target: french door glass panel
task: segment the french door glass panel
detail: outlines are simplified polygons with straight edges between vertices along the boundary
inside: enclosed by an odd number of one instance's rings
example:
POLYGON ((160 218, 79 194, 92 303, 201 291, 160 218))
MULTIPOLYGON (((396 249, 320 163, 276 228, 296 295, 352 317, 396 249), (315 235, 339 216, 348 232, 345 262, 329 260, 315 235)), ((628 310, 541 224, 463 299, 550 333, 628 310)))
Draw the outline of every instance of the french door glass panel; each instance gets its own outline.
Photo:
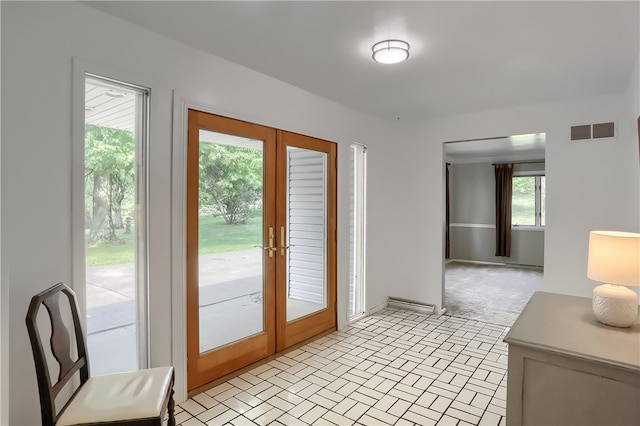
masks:
POLYGON ((327 263, 326 254, 327 204, 327 153, 289 146, 287 150, 287 223, 288 235, 281 236, 288 246, 287 257, 287 321, 289 322, 317 312, 327 307, 327 263))
POLYGON ((263 218, 262 212, 263 200, 263 141, 241 137, 200 129, 199 228, 199 338, 200 352, 203 353, 264 331, 263 276, 263 257, 262 240, 263 218))
POLYGON ((148 93, 145 89, 87 74, 85 81, 85 208, 87 343, 93 374, 98 375, 147 367, 146 318, 147 263, 146 258, 146 181, 147 113, 148 93))

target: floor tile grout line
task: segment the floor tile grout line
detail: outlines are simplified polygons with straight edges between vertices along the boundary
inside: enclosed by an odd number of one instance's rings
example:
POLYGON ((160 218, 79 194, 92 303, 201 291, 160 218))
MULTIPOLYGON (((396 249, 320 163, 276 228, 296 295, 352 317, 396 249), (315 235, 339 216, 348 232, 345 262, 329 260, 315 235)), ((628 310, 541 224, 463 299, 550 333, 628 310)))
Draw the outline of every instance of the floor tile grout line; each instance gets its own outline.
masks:
MULTIPOLYGON (((452 402, 456 400, 454 399, 452 399, 450 403, 447 405, 447 409, 451 406, 452 402)), ((426 392, 427 392, 428 388, 424 390, 417 399, 421 396, 426 392)), ((412 374, 409 372, 407 372, 407 373, 403 378, 407 377, 408 374, 412 374)), ((360 418, 366 414, 369 410, 367 410, 360 418)), ((407 410, 408 411, 409 411, 408 407, 406 411, 405 409, 405 414, 407 410)), ((443 372, 446 371, 446 367, 443 371, 443 372)), ((383 395, 390 395, 387 393, 383 395)), ((472 415, 474 414, 472 413, 467 413, 472 415)), ((375 406, 370 406, 370 408, 374 407, 375 406)), ((338 362, 339 362, 337 359, 335 360, 338 362)), ((400 381, 401 382, 396 382, 398 383, 402 382, 400 381)), ((401 418, 402 416, 398 417, 401 418)), ((441 415, 440 420, 442 417, 441 415)), ((477 367, 476 370, 478 369, 477 367)), ((363 386, 365 385, 360 385, 363 386)), ((444 416, 444 411, 443 414, 444 416)), ((302 347, 301 349, 303 349, 302 347)), ((422 377, 424 377, 423 375, 422 377)), ((444 345, 444 342, 443 343, 444 345)), ((459 395, 459 392, 458 393, 459 395)), ((445 410, 446 412, 446 409, 445 410)))
MULTIPOLYGON (((306 358, 298 362, 300 362, 307 365, 308 366, 315 369, 315 371, 304 377, 307 377, 311 375, 313 375, 318 372, 321 372, 323 367, 330 364, 331 363, 335 362, 340 364, 350 369, 350 370, 355 368, 347 364, 340 362, 340 358, 342 357, 342 354, 347 354, 346 352, 338 351, 342 353, 339 357, 331 359, 327 364, 325 364, 321 367, 317 367, 316 365, 312 365, 308 363, 305 363, 305 360, 312 358, 321 352, 321 350, 319 353, 317 348, 313 348, 314 350, 313 351, 309 350, 304 351, 307 345, 304 346, 298 349, 307 353, 312 354, 308 357, 304 357, 306 358)), ((487 356, 491 353, 494 348, 496 344, 504 334, 504 329, 499 336, 496 336, 495 343, 493 343, 491 348, 487 350, 486 350, 484 355, 481 359, 481 362, 476 366, 475 366, 473 371, 469 377, 469 379, 472 378, 473 374, 479 369, 482 362, 482 361, 486 360, 487 356)), ((440 334, 448 334, 447 339, 441 341, 437 348, 424 358, 426 359, 427 358, 437 350, 442 347, 443 344, 447 342, 449 338, 453 337, 455 330, 448 327, 447 328, 449 329, 445 330, 438 330, 439 335, 440 334)), ((408 408, 404 410, 404 412, 399 416, 391 415, 398 418, 399 419, 403 418, 407 411, 411 411, 409 409, 424 393, 428 391, 428 390, 433 384, 433 382, 437 381, 437 378, 433 380, 429 378, 427 379, 432 381, 430 385, 425 389, 424 390, 420 389, 421 390, 420 395, 416 397, 413 403, 408 403, 410 404, 408 408)), ((456 357, 454 357, 454 359, 450 360, 446 360, 447 362, 447 366, 443 368, 439 368, 440 372, 439 371, 438 377, 440 377, 444 372, 448 372, 454 375, 454 377, 450 380, 453 380, 458 373, 452 372, 447 370, 454 362, 457 356, 461 354, 462 350, 464 350, 464 347, 461 351, 456 353, 456 357)), ((414 374, 421 377, 427 377, 417 373, 412 373, 413 369, 412 369, 408 371, 402 370, 398 368, 395 370, 403 371, 404 374, 400 376, 400 380, 391 380, 396 383, 395 384, 393 388, 389 389, 391 390, 394 389, 396 385, 400 383, 410 374, 414 374)), ((419 341, 418 341, 412 346, 408 348, 403 348, 401 354, 400 354, 395 358, 397 359, 404 354, 409 351, 423 340, 423 339, 419 341)), ((301 417, 307 413, 312 409, 317 406, 321 406, 311 401, 307 398, 300 398, 303 400, 307 401, 312 404, 314 404, 314 406, 299 416, 298 418, 301 417)), ((244 414, 242 413, 238 413, 236 412, 232 409, 224 404, 224 401, 220 401, 216 400, 216 402, 223 405, 233 412, 238 416, 242 416, 244 414)), ((446 321, 441 321, 436 324, 434 329, 430 331, 432 332, 436 331, 439 327, 443 326, 448 321, 444 320, 446 321)), ((374 405, 370 405, 366 404, 368 408, 362 415, 358 417, 358 420, 355 420, 356 422, 364 416, 369 410, 375 406, 375 402, 374 405)), ((287 370, 283 370, 279 368, 272 365, 269 366, 272 368, 274 368, 279 371, 279 372, 269 377, 269 378, 277 375, 283 372, 287 372, 287 370)), ((371 390, 376 390, 367 387, 362 384, 360 384, 356 382, 351 382, 358 384, 358 389, 357 387, 354 391, 355 393, 359 388, 364 387, 371 390)), ((384 317, 378 319, 374 324, 386 320, 388 316, 384 316, 384 317)), ((281 390, 275 394, 274 395, 274 396, 283 391, 287 391, 287 389, 283 389, 277 386, 270 382, 272 386, 276 386, 281 390)), ((481 327, 475 332, 474 337, 477 337, 480 331, 486 327, 481 327)), ((332 381, 320 387, 320 389, 326 389, 326 387, 332 383, 334 382, 332 381)), ((425 317, 423 321, 419 323, 431 322, 429 317, 425 317)), ((464 322, 462 322, 460 326, 456 328, 459 329, 465 326, 468 321, 464 322)), ((411 330, 405 330, 408 332, 394 338, 396 340, 401 337, 407 334, 411 330)), ((378 351, 373 353, 373 354, 368 355, 365 359, 366 360, 370 357, 381 351, 379 349, 378 351)), ((403 364, 399 367, 401 367, 407 364, 407 362, 413 362, 415 361, 410 361, 405 359, 403 364)), ((390 325, 387 329, 398 326, 398 325, 397 321, 395 324, 390 325)), ((206 410, 208 409, 201 404, 198 401, 194 400, 195 402, 206 410)), ((501 373, 500 375, 501 379, 500 382, 502 382, 504 378, 505 373, 501 373)), ((468 344, 474 339, 467 339, 467 343, 465 345, 465 349, 468 345, 468 344)), ((454 397, 451 401, 447 407, 447 410, 453 402, 454 401, 456 401, 454 397)), ((458 396, 463 389, 464 391, 464 384, 457 393, 458 396)), ((493 399, 497 390, 494 390, 490 399, 493 399)), ((231 385, 237 389, 241 392, 245 391, 244 390, 236 387, 237 386, 231 385)), ((441 412, 441 414, 438 421, 440 421, 445 414, 441 412)), ((268 382, 268 378, 264 379, 260 378, 263 382, 268 382)), ((388 367, 391 362, 390 363, 385 365, 383 363, 383 368, 388 367)), ((391 396, 388 392, 384 393, 383 392, 383 396, 387 395, 391 396)), ((450 352, 450 347, 447 349, 442 349, 445 351, 450 352)), ((486 407, 483 411, 483 416, 487 411, 486 407)), ((349 397, 350 394, 342 398, 342 400, 349 397)), ((394 401, 394 405, 401 399, 397 398, 395 403, 394 401)), ((267 402, 267 400, 263 400, 262 399, 261 404, 267 402)), ((497 383, 497 388, 499 388, 501 384, 497 383)), ((270 409, 277 408, 270 405, 270 409)), ((472 413, 465 413, 467 414, 477 416, 472 413)), ((326 412, 332 411, 332 409, 327 409, 328 411, 326 412)), ((477 396, 478 392, 477 391, 474 397, 477 396)), ((473 321, 474 323, 478 323, 478 321, 473 321)), ((328 338, 332 335, 328 335, 326 337, 328 338)), ((465 384, 468 383, 468 378, 465 383, 465 384)), ((334 407, 338 404, 334 404, 332 408, 334 407)), ((306 387, 301 390, 300 391, 300 392, 305 389, 308 385, 306 387)), ((445 358, 440 358, 438 359, 442 360, 445 358)), ((501 418, 505 416, 501 416, 497 415, 501 418)), ((346 331, 350 331, 351 327, 350 328, 346 331)), ((328 374, 332 374, 329 372, 325 373, 328 374)), ((373 374, 372 377, 375 377, 375 374, 373 374)), ((415 327, 415 326, 411 328, 412 329, 416 328, 415 327)), ((405 386, 411 387, 413 387, 409 385, 405 386)), ((491 372, 490 370, 488 374, 492 373, 491 372)), ((321 343, 320 346, 324 346, 321 343)), ((302 381, 305 378, 301 378, 302 381)), ((334 412, 334 413, 339 415, 338 413, 334 412)), ((360 351, 359 353, 363 352, 364 351, 360 351)), ((340 340, 345 340, 344 338, 340 340)), ((187 411, 190 415, 191 413, 187 411)), ((360 370, 363 371, 367 371, 365 370, 360 370)), ((327 391, 332 392, 328 390, 327 388, 327 391)), ((276 357, 276 359, 274 361, 278 359, 276 357)), ((375 366, 376 362, 374 362, 375 366)), ((458 419, 459 421, 462 419, 458 419)), ((250 373, 251 371, 247 372, 250 373)), ((449 384, 451 383, 446 382, 449 384)), ((388 414, 388 411, 384 411, 387 412, 388 414)), ((256 377, 258 377, 257 374, 256 377)), ((361 330, 363 329, 358 329, 361 330)), ((416 364, 419 365, 421 364, 416 364)), ((370 365, 369 368, 371 367, 370 365)), ((333 371, 336 369, 332 370, 333 371)), ((327 379, 322 379, 325 380, 327 379)), ((390 380, 392 379, 387 379, 390 380)), ((376 391, 379 392, 381 391, 376 391)), ((230 397, 231 398, 234 396, 230 397)), ((470 404, 465 404, 468 405, 470 404)))

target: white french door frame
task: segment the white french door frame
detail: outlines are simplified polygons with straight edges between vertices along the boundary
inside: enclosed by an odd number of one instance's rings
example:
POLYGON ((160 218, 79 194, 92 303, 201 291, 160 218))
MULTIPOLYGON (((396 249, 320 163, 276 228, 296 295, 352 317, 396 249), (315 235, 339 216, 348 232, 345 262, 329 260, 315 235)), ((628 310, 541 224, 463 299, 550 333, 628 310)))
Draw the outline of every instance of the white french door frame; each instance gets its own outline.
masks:
MULTIPOLYGON (((173 119, 171 181, 171 335, 171 344, 172 364, 175 370, 174 398, 177 404, 187 399, 187 353, 186 286, 186 190, 188 132, 188 110, 192 109, 278 129, 282 127, 282 123, 272 122, 261 117, 257 117, 198 101, 184 93, 173 90, 173 119)), ((338 297, 337 328, 341 329, 349 323, 346 313, 348 303, 343 298, 347 293, 346 284, 339 279, 337 284, 338 288, 338 297)), ((348 216, 348 195, 339 195, 345 192, 338 188, 338 235, 344 235, 348 230, 347 220, 348 216)), ((340 257, 337 261, 338 277, 348 267, 340 257)), ((349 143, 338 143, 338 153, 348 154, 349 143)), ((338 253, 347 248, 348 244, 340 243, 338 247, 338 253)), ((339 168, 346 170, 347 162, 339 168)))

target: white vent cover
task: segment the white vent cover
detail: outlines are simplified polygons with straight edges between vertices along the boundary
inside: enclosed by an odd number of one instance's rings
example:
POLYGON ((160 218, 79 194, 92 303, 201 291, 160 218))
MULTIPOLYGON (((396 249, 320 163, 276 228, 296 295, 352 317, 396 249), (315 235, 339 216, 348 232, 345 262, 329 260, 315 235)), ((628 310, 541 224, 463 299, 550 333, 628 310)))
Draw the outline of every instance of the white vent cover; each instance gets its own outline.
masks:
POLYGON ((435 313, 435 305, 425 304, 418 302, 410 301, 402 299, 389 297, 388 300, 388 306, 397 308, 410 310, 425 314, 431 314, 435 313))
POLYGON ((570 139, 572 141, 590 140, 609 139, 616 138, 616 127, 614 122, 607 122, 603 123, 571 126, 570 139))

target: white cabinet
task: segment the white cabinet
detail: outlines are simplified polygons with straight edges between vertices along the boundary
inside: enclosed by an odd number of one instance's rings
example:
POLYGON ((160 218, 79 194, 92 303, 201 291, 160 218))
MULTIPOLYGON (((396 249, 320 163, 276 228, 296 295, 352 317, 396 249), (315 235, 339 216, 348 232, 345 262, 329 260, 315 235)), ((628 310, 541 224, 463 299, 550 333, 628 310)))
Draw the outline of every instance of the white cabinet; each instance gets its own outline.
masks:
POLYGON ((640 324, 638 320, 631 328, 616 328, 599 323, 594 317, 591 306, 591 299, 536 291, 504 340, 509 344, 506 425, 608 425, 640 425, 640 324))

